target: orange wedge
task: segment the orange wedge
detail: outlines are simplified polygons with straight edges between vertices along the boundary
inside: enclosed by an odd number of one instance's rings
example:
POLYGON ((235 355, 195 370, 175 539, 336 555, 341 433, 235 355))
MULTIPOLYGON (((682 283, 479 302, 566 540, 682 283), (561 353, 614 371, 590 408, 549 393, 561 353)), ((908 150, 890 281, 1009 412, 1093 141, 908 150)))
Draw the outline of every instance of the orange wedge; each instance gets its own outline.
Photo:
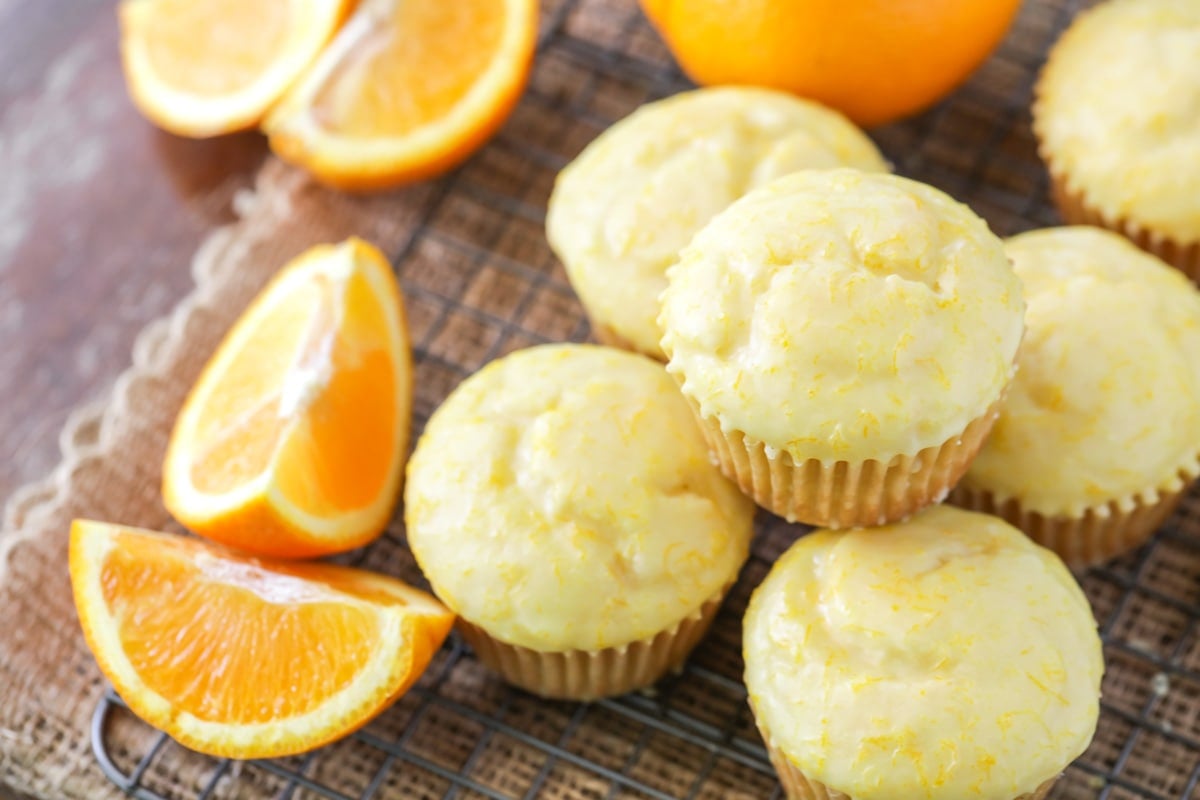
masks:
POLYGON ((365 724, 414 684, 450 631, 454 616, 431 596, 397 580, 359 570, 324 564, 267 563, 193 539, 80 520, 71 526, 70 569, 75 602, 85 637, 101 669, 134 713, 188 747, 217 757, 266 758, 304 752, 343 736, 365 724))
POLYGON ((397 498, 408 443, 412 393, 411 354, 401 293, 386 259, 375 247, 353 238, 339 246, 315 246, 287 264, 237 321, 206 366, 178 416, 164 463, 163 496, 168 510, 187 527, 204 536, 256 554, 289 558, 323 555, 362 546, 385 528, 397 498))
POLYGON ((536 43, 538 0, 364 0, 330 46, 269 115, 264 124, 272 149, 281 157, 305 167, 319 179, 337 187, 356 190, 380 189, 436 175, 460 163, 496 132, 508 116, 525 86, 536 43))
POLYGON ((122 60, 131 97, 142 112, 157 125, 180 135, 202 138, 256 126, 269 108, 321 52, 349 11, 351 0, 122 0, 119 9, 122 60))

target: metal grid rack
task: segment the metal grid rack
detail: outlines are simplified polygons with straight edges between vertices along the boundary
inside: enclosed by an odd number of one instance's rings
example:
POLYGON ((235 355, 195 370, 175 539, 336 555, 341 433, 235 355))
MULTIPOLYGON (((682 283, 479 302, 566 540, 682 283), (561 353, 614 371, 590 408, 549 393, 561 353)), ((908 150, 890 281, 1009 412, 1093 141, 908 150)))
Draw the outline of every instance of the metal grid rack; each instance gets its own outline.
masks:
MULTIPOLYGON (((248 763, 214 759, 191 753, 137 720, 110 691, 93 717, 92 742, 100 767, 117 786, 139 800, 214 800, 218 798, 568 798, 777 798, 779 789, 749 714, 741 681, 740 620, 750 592, 801 529, 762 513, 750 560, 706 639, 681 674, 651 691, 590 704, 548 702, 506 687, 486 671, 454 636, 415 689, 361 732, 302 757, 248 763)), ((455 384, 488 360, 533 343, 586 339, 588 324, 542 234, 545 201, 557 171, 595 135, 641 103, 688 87, 632 0, 551 0, 544 2, 540 51, 529 91, 501 135, 467 164, 438 184, 415 236, 392 259, 406 294, 417 367, 416 428, 455 384)), ((1101 627, 1107 663, 1100 728, 1092 745, 1055 786, 1054 798, 1200 798, 1200 494, 1194 491, 1150 547, 1081 577, 1101 627)), ((1028 106, 1032 82, 1049 46, 1084 0, 1027 0, 1017 24, 997 54, 953 97, 919 118, 871 132, 899 173, 930 182, 971 204, 1001 235, 1056 223, 1029 127, 1028 106)), ((423 584, 397 520, 380 540, 347 560, 423 584)))

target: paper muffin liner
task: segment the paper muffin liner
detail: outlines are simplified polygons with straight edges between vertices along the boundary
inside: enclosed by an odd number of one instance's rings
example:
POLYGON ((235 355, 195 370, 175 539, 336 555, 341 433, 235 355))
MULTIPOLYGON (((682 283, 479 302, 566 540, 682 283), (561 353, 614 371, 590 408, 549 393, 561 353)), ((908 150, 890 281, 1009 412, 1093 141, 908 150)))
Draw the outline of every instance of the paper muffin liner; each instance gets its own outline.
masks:
POLYGON ((544 698, 584 701, 619 695, 652 685, 669 672, 678 672, 691 652, 709 630, 731 583, 709 599, 697 610, 673 626, 647 638, 619 646, 595 650, 541 651, 507 643, 493 637, 481 627, 460 618, 458 622, 459 631, 482 662, 511 684, 544 698))
MULTIPOLYGON (((760 733, 764 739, 770 760, 776 771, 786 797, 790 800, 855 800, 851 796, 828 787, 820 782, 807 777, 782 751, 775 747, 766 731, 759 726, 760 733)), ((1059 776, 1057 775, 1043 783, 1032 792, 1018 796, 1013 800, 1041 800, 1046 797, 1059 776)))
POLYGON ((1072 188, 1065 176, 1050 167, 1052 193, 1055 204, 1064 220, 1071 224, 1085 224, 1108 229, 1124 236, 1139 247, 1182 271, 1194 282, 1200 283, 1200 241, 1185 244, 1124 218, 1112 219, 1088 202, 1084 193, 1072 188))
POLYGON ((1135 549, 1147 541, 1171 514, 1188 489, 1184 488, 1172 491, 1155 491, 1147 493, 1148 499, 1136 496, 1128 509, 1116 502, 1088 509, 1080 516, 1055 515, 1047 516, 1035 511, 1024 509, 1017 498, 1000 501, 989 491, 958 485, 951 494, 950 502, 962 508, 998 516, 1021 530, 1037 543, 1055 552, 1073 570, 1080 570, 1114 558, 1135 549))
POLYGON ((661 352, 648 352, 640 348, 630 340, 620 334, 611 326, 598 321, 589 315, 589 320, 593 336, 599 343, 603 345, 643 355, 664 363, 665 359, 661 352))
POLYGON ((1038 154, 1049 172, 1052 198, 1063 220, 1069 224, 1083 224, 1108 229, 1124 236, 1139 247, 1182 271, 1193 281, 1200 283, 1200 239, 1190 242, 1182 242, 1128 218, 1104 213, 1099 204, 1089 201, 1085 190, 1072 181, 1069 171, 1056 160, 1042 133, 1042 121, 1045 117, 1040 81, 1035 87, 1032 108, 1032 127, 1037 143, 1038 154))
POLYGON ((875 460, 826 463, 813 458, 797 464, 784 450, 770 456, 765 445, 738 431, 723 431, 717 419, 704 417, 695 401, 688 398, 711 451, 723 473, 759 505, 786 519, 834 529, 880 525, 905 519, 923 508, 943 500, 981 448, 996 419, 999 401, 970 423, 959 435, 912 455, 898 455, 886 462, 875 460))

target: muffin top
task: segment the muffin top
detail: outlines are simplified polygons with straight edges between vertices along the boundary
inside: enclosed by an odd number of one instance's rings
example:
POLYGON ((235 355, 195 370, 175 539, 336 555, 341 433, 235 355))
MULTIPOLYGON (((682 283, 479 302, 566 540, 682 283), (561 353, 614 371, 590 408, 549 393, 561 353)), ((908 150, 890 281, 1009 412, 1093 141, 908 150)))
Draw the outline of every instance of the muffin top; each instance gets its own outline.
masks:
POLYGON ((1105 507, 1111 501, 1128 511, 1140 494, 1153 503, 1158 489, 1173 491, 1183 488, 1181 473, 1194 478, 1200 471, 1200 292, 1180 273, 1115 234, 1092 227, 1069 227, 1029 232, 1009 239, 1005 246, 1025 287, 1027 332, 1019 358, 1019 368, 991 437, 965 477, 966 486, 987 490, 1002 500, 1017 498, 1024 508, 1048 515, 1080 516, 1088 508, 1105 507))
POLYGON ((1111 222, 1124 219, 1184 244, 1200 238, 1200 116, 1200 4, 1193 0, 1112 0, 1081 15, 1055 45, 1039 80, 1034 118, 1043 153, 1053 171, 1111 222))
POLYGON ((744 621, 745 678, 755 715, 776 746, 806 775, 858 800, 892 800, 899 798, 1011 800, 1053 777, 1086 748, 1096 728, 1103 660, 1095 623, 1083 593, 1058 557, 997 518, 937 505, 900 524, 841 532, 819 531, 794 543, 753 595, 744 621))
POLYGON ((547 236, 589 312, 643 352, 661 359, 658 298, 666 285, 665 271, 698 229, 737 198, 773 178, 802 168, 848 166, 884 172, 888 167, 870 140, 842 115, 816 103, 771 90, 728 87, 687 92, 644 106, 605 131, 560 173, 547 210, 547 236))
POLYGON ((552 345, 522 350, 492 363, 462 383, 431 418, 410 461, 405 496, 408 543, 435 592, 451 609, 504 642, 543 651, 596 650, 646 638, 681 621, 733 580, 748 554, 754 507, 710 462, 702 435, 678 389, 660 364, 635 354, 594 346, 552 345))
POLYGON ((999 240, 975 214, 936 189, 901 177, 839 169, 802 171, 777 180, 743 197, 699 232, 669 272, 661 317, 670 370, 705 417, 716 417, 723 429, 740 431, 774 451, 786 451, 794 460, 851 461, 888 458, 945 443, 998 400, 1009 380, 1023 328, 1021 287, 999 240))

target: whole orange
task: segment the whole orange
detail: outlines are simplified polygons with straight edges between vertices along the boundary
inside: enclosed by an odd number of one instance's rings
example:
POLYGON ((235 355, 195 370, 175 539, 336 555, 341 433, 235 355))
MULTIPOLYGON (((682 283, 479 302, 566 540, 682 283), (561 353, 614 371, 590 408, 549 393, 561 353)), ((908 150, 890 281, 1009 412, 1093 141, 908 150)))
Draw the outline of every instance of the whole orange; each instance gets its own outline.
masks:
POLYGON ((926 108, 963 82, 1004 37, 1021 0, 640 0, 643 8, 687 74, 700 85, 743 84, 780 88, 837 108, 863 126, 878 125, 926 108))

